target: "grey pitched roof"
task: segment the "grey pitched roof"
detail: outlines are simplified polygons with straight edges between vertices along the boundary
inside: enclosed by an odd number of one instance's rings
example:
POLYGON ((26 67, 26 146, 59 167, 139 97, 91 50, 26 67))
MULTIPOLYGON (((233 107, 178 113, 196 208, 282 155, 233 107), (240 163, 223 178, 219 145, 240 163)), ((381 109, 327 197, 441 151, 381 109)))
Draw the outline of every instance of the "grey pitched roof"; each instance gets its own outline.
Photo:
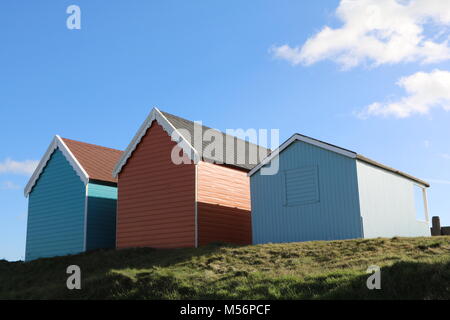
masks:
POLYGON ((271 152, 271 150, 247 141, 206 126, 200 125, 192 121, 161 111, 164 116, 183 137, 185 140, 189 141, 198 154, 206 161, 233 166, 247 170, 251 170, 255 166, 271 152), (209 142, 207 138, 202 138, 204 133, 209 130, 210 135, 214 137, 209 142), (222 141, 218 140, 216 142, 216 137, 220 137, 222 141))

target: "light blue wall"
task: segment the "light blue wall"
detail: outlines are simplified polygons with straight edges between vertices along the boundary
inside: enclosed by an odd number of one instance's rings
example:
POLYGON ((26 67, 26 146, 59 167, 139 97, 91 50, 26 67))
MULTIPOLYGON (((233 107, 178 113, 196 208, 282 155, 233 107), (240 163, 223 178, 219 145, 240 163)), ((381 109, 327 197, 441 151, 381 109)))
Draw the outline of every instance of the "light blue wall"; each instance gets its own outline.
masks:
POLYGON ((26 252, 25 260, 32 260, 37 258, 71 254, 82 252, 84 248, 84 219, 86 190, 84 184, 58 148, 51 157, 29 196, 29 205, 27 227, 26 252))
POLYGON ((296 141, 280 154, 280 171, 275 175, 261 175, 261 170, 254 174, 251 178, 252 221, 253 243, 284 242, 319 240, 347 239, 362 237, 362 227, 359 206, 356 160, 300 141, 296 141), (286 179, 286 170, 299 169, 291 172, 298 173, 305 169, 310 175, 317 171, 317 191, 315 191, 314 180, 307 175, 304 180, 310 184, 309 189, 302 194, 308 197, 300 197, 299 204, 286 202, 286 183, 291 191, 297 178, 299 184, 297 187, 301 190, 302 180, 290 175, 291 179, 286 179))
POLYGON ((87 250, 92 250, 102 248, 115 248, 116 224, 116 213, 117 191, 117 187, 103 185, 90 182, 88 185, 88 207, 87 230, 87 250))

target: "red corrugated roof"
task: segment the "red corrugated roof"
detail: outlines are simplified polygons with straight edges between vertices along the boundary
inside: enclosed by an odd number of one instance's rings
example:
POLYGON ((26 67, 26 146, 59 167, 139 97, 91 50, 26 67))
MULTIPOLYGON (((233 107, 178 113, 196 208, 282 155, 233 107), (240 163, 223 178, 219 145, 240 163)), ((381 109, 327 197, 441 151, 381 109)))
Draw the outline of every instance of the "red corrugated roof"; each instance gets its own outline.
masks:
POLYGON ((89 175, 89 179, 117 183, 117 179, 113 178, 112 172, 116 164, 122 155, 123 151, 86 143, 69 139, 61 138, 87 173, 89 175))

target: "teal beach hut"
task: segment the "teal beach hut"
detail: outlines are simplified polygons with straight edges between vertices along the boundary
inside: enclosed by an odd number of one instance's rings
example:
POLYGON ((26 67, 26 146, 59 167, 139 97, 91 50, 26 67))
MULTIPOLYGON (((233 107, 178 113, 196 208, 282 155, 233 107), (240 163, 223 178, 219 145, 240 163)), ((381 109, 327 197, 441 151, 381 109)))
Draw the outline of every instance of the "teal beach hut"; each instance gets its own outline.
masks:
POLYGON ((112 171, 122 152, 118 150, 112 149, 55 136, 24 190, 25 195, 28 199, 28 209, 27 232, 25 260, 27 261, 39 258, 66 255, 102 248, 115 248, 117 186, 117 180, 112 177, 112 171))

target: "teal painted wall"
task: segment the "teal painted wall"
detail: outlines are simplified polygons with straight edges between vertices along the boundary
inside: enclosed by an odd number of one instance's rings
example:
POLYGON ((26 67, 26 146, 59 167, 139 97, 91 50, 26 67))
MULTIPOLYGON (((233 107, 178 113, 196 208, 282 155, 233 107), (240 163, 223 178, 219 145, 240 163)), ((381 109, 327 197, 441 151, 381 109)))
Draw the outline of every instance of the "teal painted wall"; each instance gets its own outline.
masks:
POLYGON ((252 223, 253 243, 286 242, 321 240, 348 239, 362 237, 363 233, 360 214, 356 164, 356 160, 344 156, 297 140, 281 153, 279 157, 280 171, 275 175, 262 175, 260 170, 251 177, 252 223))
POLYGON ((84 184, 58 148, 51 157, 29 196, 29 205, 27 225, 26 253, 25 260, 31 260, 42 257, 47 257, 79 253, 84 250, 84 219, 86 190, 84 184))
POLYGON ((103 185, 90 182, 88 185, 88 207, 87 230, 87 235, 86 250, 92 250, 102 248, 115 248, 116 226, 116 213, 117 191, 117 187, 103 185))

